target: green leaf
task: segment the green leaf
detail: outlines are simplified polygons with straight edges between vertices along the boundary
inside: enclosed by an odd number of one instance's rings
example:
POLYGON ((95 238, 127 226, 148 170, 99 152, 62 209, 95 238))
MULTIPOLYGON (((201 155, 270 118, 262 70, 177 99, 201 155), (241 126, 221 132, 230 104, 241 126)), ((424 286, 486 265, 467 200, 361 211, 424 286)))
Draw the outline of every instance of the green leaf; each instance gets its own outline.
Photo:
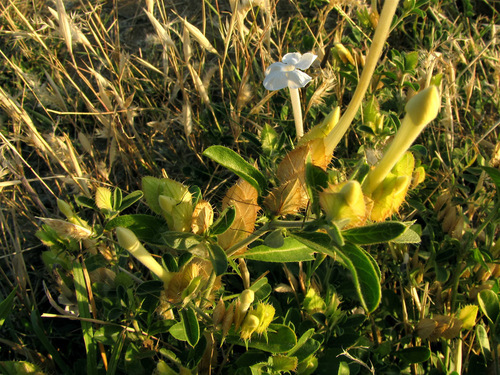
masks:
POLYGON ((409 244, 421 243, 421 238, 418 233, 413 230, 409 228, 407 228, 401 235, 390 241, 394 243, 409 244))
POLYGON ((271 154, 276 148, 276 146, 278 142, 278 136, 277 132, 268 124, 265 124, 262 128, 260 136, 261 139, 262 149, 266 154, 271 154))
POLYGON ((375 224, 367 226, 354 228, 343 231, 342 233, 345 239, 355 244, 365 245, 388 242, 398 237, 406 230, 406 226, 404 224, 397 222, 382 222, 384 223, 375 224))
POLYGON ((410 347, 412 348, 407 348, 399 350, 395 353, 396 356, 405 361, 411 363, 421 363, 426 361, 430 358, 431 352, 427 347, 410 347))
POLYGON ((82 265, 79 261, 75 261, 73 265, 73 269, 74 283, 79 314, 82 319, 81 323, 84 342, 87 356, 86 360, 87 366, 87 375, 97 374, 97 344, 93 337, 94 333, 92 323, 87 320, 92 318, 90 314, 88 292, 82 265))
MULTIPOLYGON (((297 343, 297 339, 295 334, 292 329, 287 326, 279 324, 271 324, 267 332, 267 338, 263 335, 252 336, 251 340, 247 342, 249 348, 257 349, 273 353, 285 353, 292 349, 297 343)), ((244 346, 245 342, 238 337, 234 336, 228 336, 226 341, 236 344, 244 346)))
POLYGON ((5 321, 12 311, 12 310, 14 303, 14 299, 16 295, 17 289, 17 285, 12 291, 4 300, 0 302, 0 328, 1 328, 5 321))
POLYGON ((273 371, 281 372, 285 371, 288 372, 293 371, 297 368, 298 362, 298 361, 297 357, 284 356, 280 355, 278 356, 274 356, 270 358, 269 359, 269 364, 272 368, 273 371))
POLYGON ((484 325, 480 324, 476 326, 476 331, 475 329, 477 343, 479 344, 482 355, 484 356, 486 360, 490 360, 491 358, 491 349, 488 334, 484 325))
POLYGON ((105 325, 97 329, 94 333, 94 339, 102 344, 111 346, 116 344, 117 340, 118 340, 120 335, 124 332, 124 328, 119 326, 111 325, 105 325))
POLYGON ((169 333, 177 340, 182 341, 187 341, 187 338, 183 322, 179 322, 175 324, 169 329, 169 333))
POLYGON ((230 170, 253 186, 259 192, 259 196, 266 189, 267 183, 266 179, 263 174, 231 149, 221 146, 214 145, 207 148, 202 154, 230 170))
POLYGON ((333 258, 337 258, 334 249, 334 244, 332 240, 328 234, 319 232, 303 232, 301 233, 290 233, 290 236, 296 239, 315 251, 321 253, 331 256, 333 258))
POLYGON ((45 374, 39 367, 32 363, 25 361, 0 361, 0 373, 4 375, 43 375, 45 374))
POLYGON ((165 244, 174 249, 186 251, 199 244, 203 239, 203 238, 199 236, 192 233, 183 232, 165 231, 160 234, 161 238, 163 244, 165 244))
POLYGON ((417 50, 412 52, 406 53, 404 57, 405 63, 405 70, 406 72, 410 72, 414 70, 417 67, 418 63, 418 54, 417 50))
POLYGON ((162 210, 159 204, 158 200, 159 196, 162 192, 162 181, 161 179, 149 176, 147 176, 142 178, 142 190, 147 203, 150 208, 157 214, 162 214, 162 210))
POLYGON ((121 189, 117 187, 114 191, 113 194, 113 200, 112 204, 113 206, 113 210, 118 211, 120 208, 122 204, 123 200, 123 194, 121 189))
POLYGON ((308 154, 306 162, 305 173, 306 188, 310 199, 310 203, 311 209, 313 213, 319 216, 320 212, 319 197, 318 192, 324 188, 328 187, 328 173, 321 168, 312 164, 312 159, 310 154, 308 154))
POLYGON ((113 209, 112 194, 111 190, 105 187, 98 187, 96 191, 95 198, 95 202, 98 208, 102 210, 107 210, 111 211, 113 209))
POLYGON ((248 250, 241 256, 247 259, 268 262, 278 262, 282 263, 314 260, 314 251, 310 248, 294 238, 288 237, 284 239, 283 247, 275 248, 264 245, 258 245, 248 250))
POLYGON ((348 243, 336 252, 341 255, 352 274, 354 283, 362 304, 366 311, 370 313, 377 308, 380 302, 381 298, 380 270, 372 257, 367 254, 363 249, 355 245, 348 243))
POLYGON ((193 347, 197 344, 200 337, 200 329, 198 321, 195 313, 193 309, 189 307, 186 307, 179 312, 182 318, 182 323, 186 337, 188 343, 193 347))
POLYGON ((89 208, 93 210, 98 210, 98 208, 94 199, 84 196, 79 196, 75 198, 75 200, 79 206, 89 208))
POLYGON ((481 291, 478 295, 479 306, 481 310, 486 316, 491 323, 495 324, 498 318, 500 310, 500 305, 499 300, 497 295, 494 291, 487 289, 481 291))
POLYGON ((141 190, 140 190, 132 192, 123 198, 122 202, 119 208, 119 211, 122 211, 128 208, 134 204, 142 198, 144 194, 141 190))
POLYGON ((138 286, 135 292, 136 295, 139 296, 151 295, 154 296, 159 297, 161 293, 165 288, 164 282, 163 281, 155 280, 150 280, 142 283, 138 286))
POLYGON ((268 279, 266 277, 262 277, 252 284, 249 289, 253 290, 255 294, 254 301, 260 301, 265 299, 269 296, 272 291, 272 286, 268 283, 268 279))
POLYGON ((227 256, 225 252, 222 247, 217 244, 212 244, 208 243, 207 246, 208 251, 211 262, 216 275, 219 276, 225 273, 227 269, 228 263, 227 256))
POLYGON ((315 232, 316 233, 294 233, 293 237, 315 250, 315 251, 329 255, 335 259, 339 259, 344 266, 351 272, 353 280, 358 296, 363 307, 367 312, 371 313, 377 308, 381 298, 380 271, 374 259, 361 248, 353 244, 347 243, 342 248, 334 248, 332 241, 327 234, 315 232))
POLYGON ((133 214, 131 215, 122 215, 111 220, 106 224, 105 229, 110 231, 118 227, 124 227, 133 231, 140 241, 157 244, 164 244, 159 236, 161 232, 168 231, 167 223, 161 218, 153 216, 141 214, 133 214))
POLYGON ((229 206, 222 212, 218 218, 213 224, 210 229, 210 233, 214 235, 218 235, 222 234, 228 230, 233 223, 235 219, 236 211, 234 206, 229 206))
POLYGON ((299 362, 301 362, 313 354, 319 349, 321 345, 319 341, 312 339, 312 337, 315 333, 314 328, 311 328, 302 335, 298 341, 295 347, 286 354, 289 356, 293 356, 297 357, 299 362))
POLYGON ((285 243, 285 238, 283 235, 283 229, 279 228, 278 228, 267 235, 264 241, 264 245, 265 245, 272 248, 281 248, 285 243))
POLYGON ((121 361, 121 355, 127 335, 123 330, 119 335, 114 345, 113 345, 111 354, 109 358, 109 363, 106 375, 111 375, 115 374, 118 367, 121 361))
POLYGON ((60 351, 55 348, 52 343, 47 336, 45 332, 42 320, 38 311, 33 309, 30 316, 31 326, 32 330, 40 341, 44 347, 50 354, 57 365, 63 374, 73 373, 69 367, 64 361, 61 356, 60 351))
POLYGON ((490 177, 493 181, 496 186, 497 190, 500 190, 500 172, 498 169, 490 167, 482 167, 482 168, 490 177))

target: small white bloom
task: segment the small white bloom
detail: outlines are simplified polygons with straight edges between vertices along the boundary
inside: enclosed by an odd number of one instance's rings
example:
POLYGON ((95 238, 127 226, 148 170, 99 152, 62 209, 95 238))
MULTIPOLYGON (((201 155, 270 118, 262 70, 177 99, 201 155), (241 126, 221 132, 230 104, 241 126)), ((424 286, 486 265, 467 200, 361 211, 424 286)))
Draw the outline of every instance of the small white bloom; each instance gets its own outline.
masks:
POLYGON ((308 69, 317 57, 318 56, 311 53, 302 54, 295 52, 293 53, 288 53, 283 57, 282 62, 277 62, 270 65, 265 72, 266 76, 263 83, 265 88, 272 91, 279 90, 288 87, 291 89, 296 89, 304 87, 313 79, 301 70, 308 69))

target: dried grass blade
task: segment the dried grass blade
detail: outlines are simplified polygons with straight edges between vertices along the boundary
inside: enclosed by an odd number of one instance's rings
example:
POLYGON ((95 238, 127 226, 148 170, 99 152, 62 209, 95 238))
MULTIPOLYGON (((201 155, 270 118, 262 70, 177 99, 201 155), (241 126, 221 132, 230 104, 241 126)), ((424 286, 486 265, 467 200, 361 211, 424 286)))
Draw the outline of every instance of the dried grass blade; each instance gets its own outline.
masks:
POLYGON ((68 14, 67 16, 66 10, 64 4, 62 0, 56 0, 56 6, 57 8, 59 25, 61 34, 71 55, 73 55, 72 46, 72 36, 70 24, 68 14))
POLYGON ((167 30, 154 16, 154 15, 147 10, 144 9, 144 11, 148 17, 162 43, 167 46, 171 46, 173 47, 175 46, 173 41, 169 35, 167 30))
POLYGON ((217 51, 210 42, 200 30, 195 26, 190 23, 185 19, 179 17, 182 21, 187 29, 190 33, 198 42, 204 49, 210 52, 218 55, 217 51))
POLYGON ((201 97, 202 101, 207 105, 210 101, 209 97, 204 85, 203 86, 203 82, 198 74, 191 64, 190 65, 189 63, 188 68, 192 77, 196 88, 201 97))

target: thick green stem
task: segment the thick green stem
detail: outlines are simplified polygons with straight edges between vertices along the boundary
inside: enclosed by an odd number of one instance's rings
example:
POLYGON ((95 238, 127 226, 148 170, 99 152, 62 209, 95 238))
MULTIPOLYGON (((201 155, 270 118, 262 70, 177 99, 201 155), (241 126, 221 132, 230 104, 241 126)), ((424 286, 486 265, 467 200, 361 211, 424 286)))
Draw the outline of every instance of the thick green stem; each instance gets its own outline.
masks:
POLYGON ((338 123, 326 138, 325 143, 327 155, 331 155, 352 122, 361 104, 363 98, 369 86, 374 71, 389 33, 390 27, 398 4, 398 0, 386 0, 382 10, 377 28, 374 35, 373 41, 366 60, 365 65, 352 99, 343 115, 338 123))
POLYGON ((290 88, 290 90, 289 88, 294 118, 296 131, 296 136, 298 140, 303 137, 304 132, 303 127, 302 110, 301 112, 300 97, 299 90, 290 88))

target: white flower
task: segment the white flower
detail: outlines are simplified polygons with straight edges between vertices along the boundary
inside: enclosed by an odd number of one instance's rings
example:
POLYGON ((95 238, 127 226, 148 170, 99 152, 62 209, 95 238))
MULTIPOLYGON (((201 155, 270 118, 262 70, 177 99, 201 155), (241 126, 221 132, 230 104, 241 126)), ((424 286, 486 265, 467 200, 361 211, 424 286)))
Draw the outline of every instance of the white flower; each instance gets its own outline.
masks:
POLYGON ((272 91, 279 90, 288 87, 291 89, 296 89, 304 87, 310 82, 312 78, 301 70, 308 69, 317 57, 317 56, 310 52, 303 55, 299 53, 296 52, 292 53, 288 53, 283 56, 282 62, 278 62, 274 63, 267 68, 265 72, 266 76, 263 83, 265 88, 272 91))

